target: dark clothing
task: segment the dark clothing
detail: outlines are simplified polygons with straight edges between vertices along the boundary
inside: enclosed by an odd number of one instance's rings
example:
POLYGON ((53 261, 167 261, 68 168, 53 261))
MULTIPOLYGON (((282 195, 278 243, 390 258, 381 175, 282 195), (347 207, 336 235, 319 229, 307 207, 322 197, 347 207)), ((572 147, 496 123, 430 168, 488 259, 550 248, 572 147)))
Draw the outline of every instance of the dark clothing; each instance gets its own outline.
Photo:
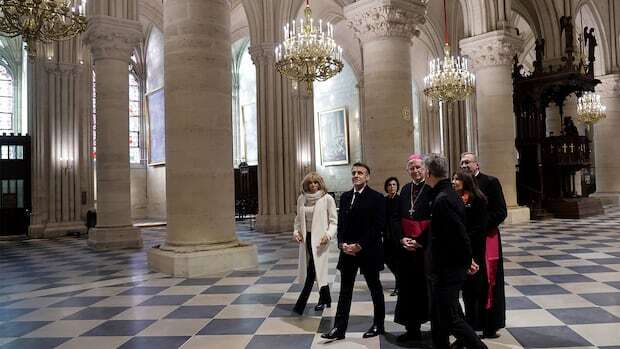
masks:
MULTIPOLYGON (((404 326, 409 330, 418 329, 420 325, 429 320, 429 305, 428 286, 425 269, 425 250, 408 251, 399 243, 403 236, 402 229, 398 229, 399 249, 399 277, 398 281, 399 288, 394 321, 404 326)), ((412 218, 416 220, 429 220, 432 189, 423 183, 416 184, 408 183, 401 189, 398 221, 400 225, 400 218, 412 218), (411 209, 414 202, 413 211, 411 209)), ((424 237, 429 233, 422 233, 419 243, 423 244, 424 237)))
MULTIPOLYGON (((496 228, 507 218, 507 209, 501 185, 497 178, 481 173, 475 176, 481 191, 487 196, 488 201, 487 212, 488 210, 487 235, 492 228, 496 228)), ((499 234, 499 260, 495 277, 495 286, 493 289, 493 303, 490 309, 485 311, 484 328, 480 328, 488 332, 494 332, 501 328, 505 327, 505 314, 506 310, 505 301, 504 278, 503 255, 501 245, 501 234, 499 234)), ((481 286, 486 290, 488 287, 488 281, 485 276, 481 282, 485 283, 481 286)))
POLYGON ((482 330, 485 326, 486 303, 487 299, 485 251, 488 215, 487 210, 487 203, 483 199, 477 198, 472 198, 465 204, 466 210, 466 225, 472 248, 473 259, 480 267, 477 273, 468 276, 463 286, 463 300, 465 308, 465 317, 468 324, 476 330, 482 330))
POLYGON ((378 192, 367 186, 357 197, 351 207, 351 203, 353 196, 353 190, 343 193, 341 197, 338 215, 338 227, 337 232, 338 246, 341 247, 342 243, 353 244, 358 243, 362 249, 356 256, 351 256, 346 254, 341 251, 339 257, 337 268, 339 270, 348 265, 358 265, 362 274, 371 271, 380 271, 384 269, 384 262, 382 236, 381 232, 384 228, 385 224, 385 198, 378 192))
POLYGON ((384 328, 385 306, 382 286, 379 277, 379 273, 384 267, 383 245, 381 233, 385 227, 386 215, 386 208, 385 199, 382 194, 366 186, 360 194, 356 194, 355 200, 351 203, 354 194, 353 190, 343 193, 340 200, 337 235, 339 249, 343 243, 360 245, 361 249, 354 257, 341 251, 337 267, 341 274, 341 286, 334 326, 344 333, 347 328, 354 284, 358 269, 364 276, 372 298, 374 309, 374 324, 380 328, 384 328))
MULTIPOLYGON (((349 315, 351 306, 354 285, 358 269, 357 265, 351 264, 341 269, 341 285, 336 314, 333 327, 337 327, 340 331, 345 332, 348 326, 349 315)), ((370 292, 373 305, 373 324, 382 329, 384 328, 385 310, 385 304, 383 290, 379 276, 379 271, 371 271, 363 274, 370 292)))
POLYGON ((384 255, 385 263, 394 275, 395 276, 396 284, 395 288, 398 289, 398 284, 399 280, 398 273, 399 273, 398 266, 398 253, 400 252, 401 246, 400 242, 394 232, 399 229, 399 223, 394 217, 398 217, 399 203, 399 195, 397 194, 392 198, 386 196, 386 223, 383 232, 383 237, 384 255))
MULTIPOLYGON (((316 273, 311 243, 311 232, 307 231, 305 240, 308 259, 307 264, 307 271, 305 283, 294 308, 298 313, 302 313, 306 305, 314 284, 316 277, 316 273)), ((319 299, 318 304, 331 304, 331 296, 328 284, 320 288, 319 293, 319 299)))
POLYGON ((464 202, 452 188, 450 180, 444 179, 437 183, 433 190, 436 195, 432 205, 428 252, 429 250, 429 259, 431 263, 429 271, 432 278, 444 278, 446 273, 450 274, 456 270, 467 270, 471 264, 472 253, 471 244, 465 224, 466 218, 464 202))
POLYGON ((449 334, 454 335, 459 342, 463 343, 470 349, 486 347, 480 340, 472 328, 465 322, 462 310, 458 299, 459 293, 466 278, 466 273, 471 263, 472 253, 470 241, 465 224, 466 217, 465 208, 462 200, 452 188, 450 180, 444 179, 436 184, 433 190, 436 195, 432 205, 432 214, 429 235, 429 277, 431 285, 431 324, 433 343, 434 348, 449 348, 449 334))
POLYGON ((450 349, 449 336, 451 334, 463 345, 467 348, 486 348, 486 346, 479 338, 474 331, 464 319, 461 307, 458 299, 460 290, 466 277, 466 270, 457 270, 443 274, 444 278, 431 282, 431 304, 432 312, 431 319, 433 347, 439 349, 450 349))

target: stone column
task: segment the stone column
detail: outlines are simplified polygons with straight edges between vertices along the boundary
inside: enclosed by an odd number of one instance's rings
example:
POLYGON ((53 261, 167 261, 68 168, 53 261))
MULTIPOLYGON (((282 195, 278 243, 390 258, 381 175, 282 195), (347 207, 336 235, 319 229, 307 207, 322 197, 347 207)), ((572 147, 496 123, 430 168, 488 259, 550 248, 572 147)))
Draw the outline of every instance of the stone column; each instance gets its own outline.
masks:
MULTIPOLYGON (((309 144, 304 144, 300 138, 302 132, 299 128, 307 123, 308 118, 312 116, 312 111, 308 114, 307 102, 312 104, 312 99, 306 100, 293 90, 290 81, 278 73, 275 68, 274 43, 252 44, 249 50, 253 61, 256 67, 257 81, 257 117, 259 150, 258 155, 259 214, 256 219, 256 230, 264 232, 280 232, 292 230, 295 213, 296 199, 299 192, 299 183, 301 179, 303 153, 312 153, 314 137, 309 140, 306 136, 306 141, 313 141, 309 144), (309 151, 303 152, 303 147, 309 147, 309 151), (302 107, 305 102, 306 106, 302 107)), ((313 161, 308 169, 313 170, 313 161)))
POLYGON ((293 119, 295 136, 296 156, 295 177, 298 191, 300 188, 300 184, 306 174, 312 171, 316 171, 316 163, 314 121, 314 112, 313 97, 304 84, 299 84, 296 89, 293 89, 292 100, 293 114, 297 116, 293 119))
POLYGON ((362 44, 364 68, 364 107, 362 136, 363 142, 363 159, 371 168, 371 186, 380 191, 383 181, 390 176, 398 176, 403 183, 408 180, 403 166, 408 156, 413 150, 413 125, 411 121, 412 101, 412 79, 410 49, 411 40, 417 33, 416 26, 424 23, 426 8, 425 1, 383 0, 361 0, 345 7, 344 14, 362 44))
POLYGON ((515 118, 513 109, 512 84, 512 57, 522 49, 522 40, 512 32, 500 30, 461 40, 460 45, 464 54, 470 57, 473 62, 476 79, 476 90, 479 160, 482 171, 497 177, 501 182, 509 213, 506 223, 515 223, 529 220, 529 208, 517 206, 516 191, 516 179, 515 118))
POLYGON ((131 52, 142 38, 140 22, 106 16, 94 16, 89 18, 89 24, 83 40, 91 49, 93 57, 97 82, 97 205, 97 226, 89 232, 88 246, 95 249, 126 248, 137 248, 143 246, 140 230, 133 227, 131 216, 129 149, 127 141, 129 124, 128 65, 131 52))
POLYGON ((594 125, 594 142, 596 185, 596 192, 594 196, 601 198, 604 203, 613 203, 618 204, 620 201, 620 183, 617 177, 620 170, 620 154, 618 151, 618 135, 620 132, 620 74, 611 74, 597 78, 603 82, 595 88, 601 96, 601 101, 607 108, 606 115, 608 116, 594 125))
POLYGON ((230 4, 228 0, 177 0, 164 2, 165 94, 166 124, 166 181, 168 234, 164 245, 148 251, 149 266, 154 270, 178 276, 191 277, 200 275, 219 274, 235 269, 255 267, 257 263, 257 251, 255 246, 240 242, 236 237, 234 221, 234 190, 232 158, 231 82, 230 4))

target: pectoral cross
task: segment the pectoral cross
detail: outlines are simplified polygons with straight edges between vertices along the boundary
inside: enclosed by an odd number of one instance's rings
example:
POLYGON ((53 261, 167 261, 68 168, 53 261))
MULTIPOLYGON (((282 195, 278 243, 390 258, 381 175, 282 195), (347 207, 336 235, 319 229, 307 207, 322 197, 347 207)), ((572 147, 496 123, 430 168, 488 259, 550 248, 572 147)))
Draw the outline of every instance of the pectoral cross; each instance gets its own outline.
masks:
POLYGON ((413 215, 415 212, 414 208, 412 206, 410 210, 409 208, 409 215, 412 216, 413 216, 413 215))

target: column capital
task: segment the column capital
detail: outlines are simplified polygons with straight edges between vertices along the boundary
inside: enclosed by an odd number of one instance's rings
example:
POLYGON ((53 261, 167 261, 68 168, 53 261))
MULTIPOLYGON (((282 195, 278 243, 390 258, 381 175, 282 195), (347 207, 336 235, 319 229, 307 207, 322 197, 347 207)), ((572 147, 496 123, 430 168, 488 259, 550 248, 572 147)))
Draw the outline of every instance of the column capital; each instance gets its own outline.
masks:
POLYGON ((143 38, 142 25, 136 21, 106 16, 94 16, 89 18, 87 29, 83 36, 84 43, 90 47, 95 62, 100 59, 114 59, 128 61, 133 50, 143 38))
POLYGON ((511 31, 499 30, 463 39, 460 42, 460 47, 463 54, 469 56, 473 63, 475 69, 491 66, 504 65, 511 65, 513 62, 513 56, 523 50, 523 40, 511 31))
POLYGON ((596 88, 596 92, 600 94, 602 98, 603 97, 610 98, 616 97, 620 97, 620 74, 610 74, 602 76, 595 77, 602 82, 596 88))
POLYGON ((272 42, 262 42, 264 43, 252 44, 248 49, 252 60, 255 65, 264 64, 266 63, 269 64, 273 63, 275 59, 275 51, 276 44, 272 42))
POLYGON ((349 26, 363 43, 375 40, 392 37, 408 40, 419 34, 417 26, 425 23, 426 7, 426 1, 420 0, 360 0, 349 5, 344 8, 344 13, 349 26))

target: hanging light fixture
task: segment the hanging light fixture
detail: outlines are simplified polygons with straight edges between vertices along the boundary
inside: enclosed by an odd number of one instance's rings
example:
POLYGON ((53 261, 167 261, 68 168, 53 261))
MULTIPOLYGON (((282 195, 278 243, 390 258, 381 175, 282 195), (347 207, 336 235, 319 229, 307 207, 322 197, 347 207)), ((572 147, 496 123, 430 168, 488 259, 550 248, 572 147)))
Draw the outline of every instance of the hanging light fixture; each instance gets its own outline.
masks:
POLYGON ((606 106, 601 103, 600 99, 600 95, 593 92, 585 92, 582 96, 578 98, 576 119, 580 122, 585 124, 592 125, 605 118, 606 116, 606 106))
POLYGON ((308 0, 306 0, 304 17, 297 22, 294 20, 283 27, 284 39, 275 49, 275 67, 281 74, 292 80, 299 82, 305 82, 309 93, 312 93, 313 81, 324 81, 338 74, 343 69, 342 54, 342 48, 335 43, 334 36, 334 29, 332 24, 319 20, 318 23, 314 21, 308 0))
POLYGON ((32 58, 36 56, 36 41, 45 43, 68 39, 81 33, 86 29, 85 6, 85 0, 76 8, 71 6, 72 0, 0 0, 0 35, 11 37, 21 36, 26 45, 28 56, 32 58))
POLYGON ((434 59, 429 62, 429 73, 424 79, 424 94, 434 101, 441 102, 452 102, 465 99, 474 93, 475 89, 475 75, 469 71, 467 59, 459 56, 451 56, 450 51, 447 22, 447 17, 446 0, 443 1, 444 11, 444 55, 443 59, 438 58, 434 59))

